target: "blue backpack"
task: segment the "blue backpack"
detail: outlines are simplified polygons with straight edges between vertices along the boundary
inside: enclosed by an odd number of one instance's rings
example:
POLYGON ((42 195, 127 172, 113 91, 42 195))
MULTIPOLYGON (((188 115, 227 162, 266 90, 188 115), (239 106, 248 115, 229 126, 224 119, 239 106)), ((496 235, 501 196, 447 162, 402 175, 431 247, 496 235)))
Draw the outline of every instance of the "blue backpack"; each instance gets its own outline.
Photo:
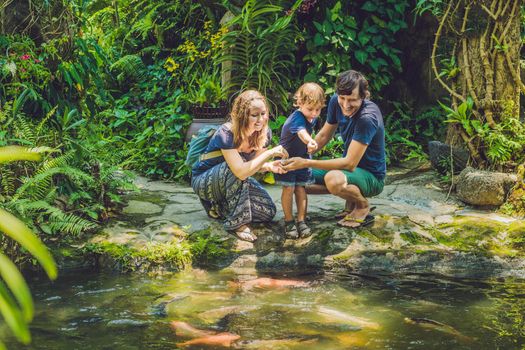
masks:
MULTIPOLYGON (((189 144, 189 148, 187 156, 185 162, 185 164, 191 168, 201 159, 201 156, 203 156, 206 149, 212 136, 213 136, 220 126, 221 125, 207 125, 200 128, 197 134, 193 135, 191 140, 189 144)), ((211 152, 205 155, 209 155, 220 156, 222 151, 219 150, 217 151, 211 152)), ((207 159, 213 158, 213 156, 205 158, 207 159)))

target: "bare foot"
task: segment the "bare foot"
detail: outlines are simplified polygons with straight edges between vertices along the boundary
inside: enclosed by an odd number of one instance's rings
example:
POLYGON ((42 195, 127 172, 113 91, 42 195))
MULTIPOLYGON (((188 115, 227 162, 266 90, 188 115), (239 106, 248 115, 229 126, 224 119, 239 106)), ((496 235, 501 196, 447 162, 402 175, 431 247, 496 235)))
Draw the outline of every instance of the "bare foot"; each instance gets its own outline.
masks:
POLYGON ((335 217, 337 219, 341 219, 350 214, 354 210, 355 206, 356 205, 352 202, 346 201, 344 210, 336 214, 335 217))
POLYGON ((373 216, 369 215, 370 213, 370 208, 369 206, 365 208, 355 208, 350 214, 346 215, 343 219, 338 222, 338 225, 346 227, 355 228, 362 226, 368 225, 374 220, 373 216))

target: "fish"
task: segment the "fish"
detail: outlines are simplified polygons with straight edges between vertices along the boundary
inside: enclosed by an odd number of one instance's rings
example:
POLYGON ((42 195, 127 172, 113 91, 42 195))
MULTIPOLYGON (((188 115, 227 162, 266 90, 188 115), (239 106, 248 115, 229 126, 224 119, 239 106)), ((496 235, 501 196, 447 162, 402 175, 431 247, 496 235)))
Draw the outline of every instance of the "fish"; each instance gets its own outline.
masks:
MULTIPOLYGON (((166 317, 168 316, 167 309, 168 304, 179 301, 183 300, 189 297, 189 295, 179 295, 165 301, 163 301, 151 307, 151 314, 158 317, 166 317)), ((158 299, 161 297, 157 298, 158 299)))
POLYGON ((170 324, 171 328, 175 331, 176 335, 185 338, 194 338, 210 336, 216 334, 216 332, 205 330, 198 329, 192 326, 186 322, 178 321, 172 321, 170 324))
POLYGON ((227 332, 217 333, 218 334, 209 335, 201 337, 184 342, 175 344, 178 346, 183 347, 194 345, 217 346, 227 347, 231 347, 233 343, 241 338, 239 335, 227 332))
POLYGON ((449 334, 454 336, 460 340, 466 342, 471 342, 475 339, 469 337, 462 334, 451 326, 431 319, 425 318, 411 318, 405 317, 404 319, 405 323, 417 325, 423 328, 435 330, 444 333, 449 334))
POLYGON ((277 289, 295 287, 308 287, 309 283, 304 281, 287 279, 276 279, 264 277, 251 280, 241 282, 232 284, 241 288, 242 290, 247 291, 251 290, 255 288, 272 288, 277 289))
POLYGON ((229 314, 250 311, 257 309, 259 307, 252 305, 235 305, 233 306, 227 306, 209 310, 202 312, 198 314, 199 318, 209 321, 218 320, 229 314))
POLYGON ((353 325, 356 325, 363 328, 367 328, 371 329, 376 330, 380 329, 380 325, 378 323, 370 321, 366 319, 354 316, 348 314, 337 310, 322 306, 318 307, 318 313, 326 318, 343 322, 347 322, 353 325))
POLYGON ((243 349, 270 349, 274 350, 296 348, 300 346, 312 345, 318 341, 318 339, 310 337, 309 339, 301 338, 270 339, 262 340, 242 340, 235 343, 233 347, 243 349))
POLYGON ((354 332, 362 330, 362 327, 356 325, 344 323, 329 323, 313 322, 309 324, 312 328, 324 330, 324 329, 338 332, 354 332))

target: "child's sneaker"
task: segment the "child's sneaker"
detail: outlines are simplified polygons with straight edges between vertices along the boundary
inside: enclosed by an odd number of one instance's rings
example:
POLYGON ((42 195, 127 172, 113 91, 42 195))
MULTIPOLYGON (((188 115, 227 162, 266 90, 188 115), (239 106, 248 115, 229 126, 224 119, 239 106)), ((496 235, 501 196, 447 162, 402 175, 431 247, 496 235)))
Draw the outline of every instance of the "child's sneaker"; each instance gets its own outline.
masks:
POLYGON ((309 237, 311 234, 311 230, 307 224, 306 225, 305 221, 299 221, 297 222, 296 223, 297 229, 300 237, 303 238, 309 237))
POLYGON ((299 232, 298 234, 297 228, 294 222, 295 221, 285 221, 285 235, 287 238, 296 239, 299 237, 299 232))

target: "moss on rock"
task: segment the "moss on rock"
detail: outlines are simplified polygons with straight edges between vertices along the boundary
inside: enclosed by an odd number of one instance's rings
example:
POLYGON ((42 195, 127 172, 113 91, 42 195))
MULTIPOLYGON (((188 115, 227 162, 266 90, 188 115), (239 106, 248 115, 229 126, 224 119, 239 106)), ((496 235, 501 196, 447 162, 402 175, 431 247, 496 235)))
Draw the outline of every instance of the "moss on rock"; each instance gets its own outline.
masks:
POLYGON ((234 254, 234 238, 230 239, 220 235, 214 234, 210 228, 198 231, 191 234, 189 240, 193 263, 200 266, 207 265, 214 265, 222 260, 226 260, 234 254))
POLYGON ((158 268, 174 270, 180 270, 191 265, 192 257, 190 249, 190 245, 186 242, 171 242, 167 243, 151 242, 139 248, 107 242, 88 243, 83 249, 85 253, 96 255, 98 264, 101 264, 100 259, 112 262, 112 265, 123 271, 148 270, 154 268, 158 268))

